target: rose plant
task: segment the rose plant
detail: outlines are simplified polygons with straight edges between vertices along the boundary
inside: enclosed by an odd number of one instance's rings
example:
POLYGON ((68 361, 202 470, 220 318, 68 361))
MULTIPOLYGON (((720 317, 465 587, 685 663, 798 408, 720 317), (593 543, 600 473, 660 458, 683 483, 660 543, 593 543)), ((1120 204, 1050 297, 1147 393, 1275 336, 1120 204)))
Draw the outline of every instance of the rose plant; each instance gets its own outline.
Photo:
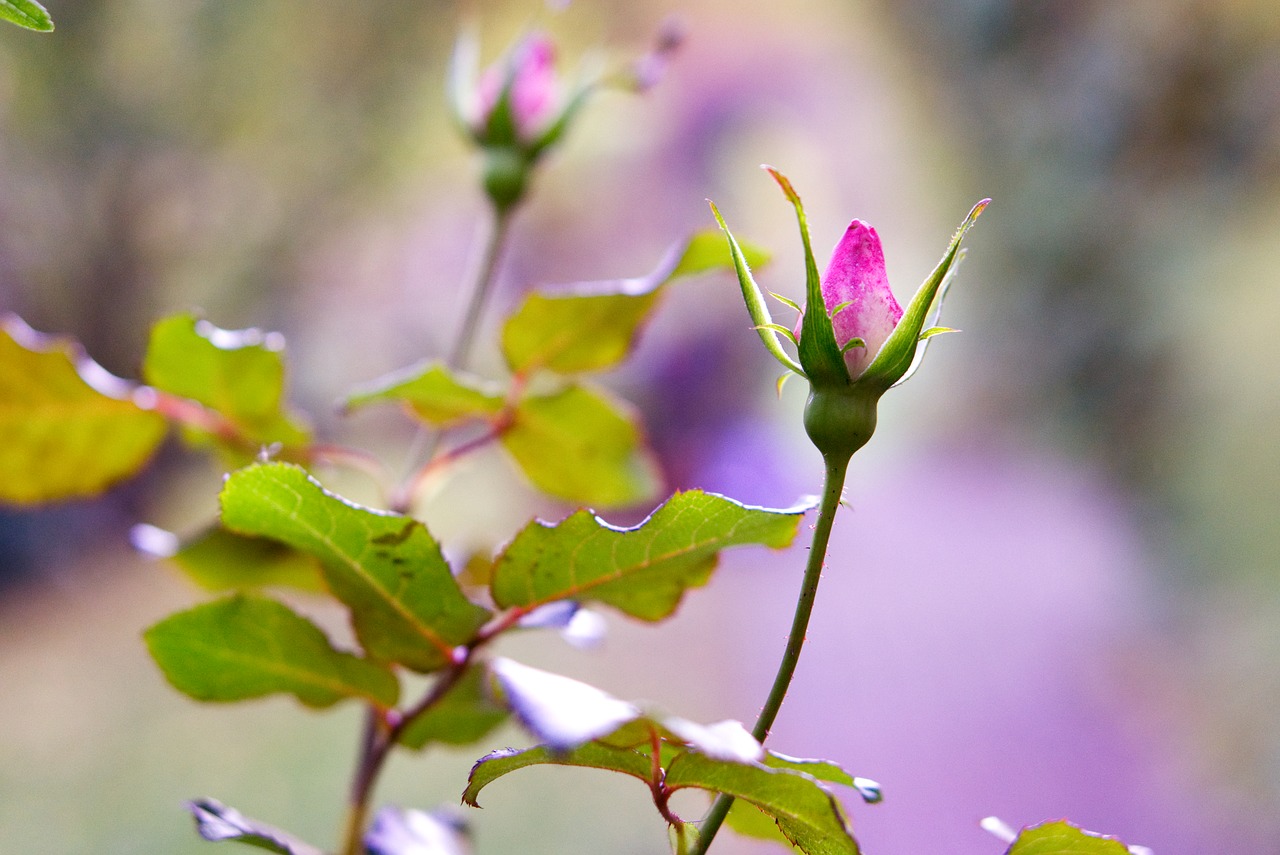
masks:
MULTIPOLYGON (((908 376, 927 340, 946 329, 929 324, 961 258, 961 243, 988 201, 967 215, 936 268, 903 309, 889 288, 880 240, 872 227, 854 219, 819 277, 801 199, 781 172, 769 170, 796 211, 806 260, 802 303, 778 298, 801 314, 793 327, 775 323, 751 271, 767 256, 733 236, 713 205, 720 229, 685 237, 650 272, 627 281, 531 292, 503 324, 498 344, 507 370, 504 378, 481 378, 469 372, 469 355, 513 218, 543 157, 562 138, 591 92, 628 75, 599 75, 561 93, 550 38, 537 32, 522 39, 473 83, 474 44, 462 40, 452 73, 454 118, 482 157, 482 182, 494 222, 452 351, 350 391, 346 407, 397 404, 420 426, 421 452, 407 478, 395 479, 371 454, 314 437, 306 419, 286 405, 284 343, 277 334, 223 330, 190 314, 161 319, 152 329, 140 381, 112 377, 69 340, 42 336, 9 315, 0 334, 0 500, 24 506, 98 494, 146 465, 170 427, 193 449, 213 454, 226 468, 218 519, 187 541, 143 525, 135 531, 138 545, 169 558, 218 597, 165 618, 144 632, 148 649, 172 687, 198 701, 227 702, 286 693, 313 710, 351 702, 365 710, 341 837, 332 851, 346 855, 457 855, 470 849, 464 829, 444 814, 373 805, 378 778, 392 753, 483 742, 504 722, 521 725, 534 744, 484 752, 460 787, 462 802, 474 806, 489 783, 521 769, 546 764, 612 770, 640 781, 678 853, 706 853, 723 825, 816 855, 857 855, 859 850, 840 790, 878 803, 881 787, 828 760, 794 758, 765 746, 799 659, 850 457, 873 436, 880 396, 908 376), (786 370, 810 384, 803 422, 826 471, 790 633, 769 695, 751 729, 735 721, 696 723, 493 653, 495 641, 542 629, 589 635, 601 607, 650 624, 667 619, 690 591, 706 584, 727 548, 791 545, 807 507, 758 508, 696 489, 667 496, 636 527, 615 528, 588 510, 635 506, 659 498, 658 469, 634 410, 590 378, 625 361, 670 282, 717 270, 734 271, 761 342, 786 370), (500 447, 531 486, 583 508, 556 522, 530 521, 493 554, 475 555, 464 568, 449 561, 428 520, 414 516, 418 498, 461 460, 486 447, 500 447), (290 588, 336 601, 348 614, 355 644, 338 646, 310 619, 264 589, 290 588), (383 507, 362 506, 332 493, 315 475, 337 465, 369 471, 380 483, 383 507), (690 788, 714 797, 703 817, 678 815, 671 797, 690 788)), ((294 855, 326 851, 205 797, 189 804, 201 836, 294 855)), ((1123 844, 1056 822, 1015 832, 993 822, 1012 855, 1105 855, 1127 851, 1123 844)), ((667 35, 631 79, 647 85, 675 42, 667 35)), ((4 0, 4 17, 40 8, 28 0, 4 0)))

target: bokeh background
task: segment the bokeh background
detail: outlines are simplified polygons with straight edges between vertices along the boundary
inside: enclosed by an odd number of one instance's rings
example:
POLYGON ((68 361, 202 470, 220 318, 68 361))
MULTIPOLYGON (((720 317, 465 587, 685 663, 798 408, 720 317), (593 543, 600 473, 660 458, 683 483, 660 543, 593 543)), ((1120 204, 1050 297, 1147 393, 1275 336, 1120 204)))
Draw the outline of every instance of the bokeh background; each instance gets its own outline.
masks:
MULTIPOLYGON (((857 459, 804 662, 772 742, 779 751, 831 758, 885 785, 884 805, 849 805, 866 852, 978 855, 1003 849, 976 824, 991 813, 1015 825, 1064 816, 1161 853, 1280 853, 1280 456, 1275 452, 1280 414, 1280 21, 1270 0, 793 0, 582 1, 556 12, 531 0, 493 3, 197 0, 49 0, 55 34, 0 31, 0 304, 42 331, 74 334, 113 373, 135 377, 151 319, 194 307, 220 326, 280 329, 290 342, 292 401, 312 412, 322 433, 399 458, 411 431, 395 412, 338 418, 331 403, 352 385, 445 349, 462 308, 460 292, 483 213, 473 159, 445 117, 441 78, 460 20, 475 15, 489 57, 532 24, 551 30, 567 67, 601 46, 613 62, 642 53, 669 15, 679 15, 688 40, 659 87, 641 98, 609 92, 595 101, 544 172, 518 221, 489 326, 532 285, 642 274, 683 234, 711 225, 704 199, 714 198, 737 233, 777 251, 763 282, 797 297, 801 262, 790 209, 757 164, 782 168, 805 197, 819 255, 855 215, 877 225, 900 299, 924 277, 972 201, 991 195, 945 318, 964 333, 939 339, 922 374, 883 402, 879 436, 857 459)), ((357 710, 305 713, 289 700, 203 708, 170 691, 144 655, 139 630, 203 596, 168 568, 130 553, 126 533, 138 521, 190 532, 211 516, 220 472, 174 445, 144 475, 98 500, 39 510, 0 509, 0 851, 111 854, 202 851, 180 801, 208 794, 326 845, 333 839, 354 745, 357 710)), ((731 279, 710 277, 674 288, 632 363, 608 380, 642 408, 672 487, 703 486, 752 503, 787 504, 818 486, 819 468, 799 429, 800 383, 774 397, 775 367, 758 346, 731 279)), ((669 624, 654 629, 614 619, 604 648, 585 654, 550 638, 531 640, 518 655, 698 720, 753 719, 782 645, 803 551, 735 553, 669 624)), ((633 782, 587 771, 540 769, 494 784, 474 822, 478 853, 664 852, 663 829, 633 782)), ((565 512, 510 482, 498 459, 477 460, 422 512, 454 550, 495 546, 529 515, 565 512)), ((416 807, 455 802, 472 759, 526 737, 510 729, 474 749, 405 758, 391 767, 380 798, 416 807)), ((501 371, 491 345, 477 355, 480 371, 501 371)), ((773 851, 725 837, 723 852, 773 851)), ((330 480, 357 497, 368 485, 330 480)))

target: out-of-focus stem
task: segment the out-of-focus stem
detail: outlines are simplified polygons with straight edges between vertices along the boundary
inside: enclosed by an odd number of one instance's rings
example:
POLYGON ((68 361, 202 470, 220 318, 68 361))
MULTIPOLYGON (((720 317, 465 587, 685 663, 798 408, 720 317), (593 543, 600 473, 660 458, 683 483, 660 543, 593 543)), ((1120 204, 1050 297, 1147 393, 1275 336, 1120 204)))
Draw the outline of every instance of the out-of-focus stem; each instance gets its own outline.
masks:
MULTIPOLYGON (((464 370, 468 364, 472 347, 479 329, 484 310, 495 284, 498 265, 507 241, 513 209, 494 206, 490 225, 471 285, 468 306, 455 340, 448 354, 447 366, 464 370)), ((417 486, 422 482, 422 470, 431 466, 442 436, 439 431, 432 431, 424 426, 416 433, 408 455, 410 474, 392 496, 389 504, 392 511, 407 512, 412 504, 417 486)))
POLYGON ((452 367, 461 369, 466 368, 472 346, 480 324, 480 319, 495 282, 497 266, 507 239, 512 211, 511 207, 504 209, 495 207, 492 222, 477 269, 466 314, 449 355, 448 364, 452 367))
MULTIPOLYGON (((754 737, 763 744, 767 738, 784 700, 799 661, 823 568, 835 514, 839 507, 849 461, 849 457, 837 458, 826 456, 825 461, 825 484, 817 519, 814 526, 810 550, 787 644, 768 697, 760 712, 752 732, 754 737)), ((690 849, 689 855, 705 855, 733 803, 733 797, 721 794, 716 799, 701 826, 696 844, 690 849)))

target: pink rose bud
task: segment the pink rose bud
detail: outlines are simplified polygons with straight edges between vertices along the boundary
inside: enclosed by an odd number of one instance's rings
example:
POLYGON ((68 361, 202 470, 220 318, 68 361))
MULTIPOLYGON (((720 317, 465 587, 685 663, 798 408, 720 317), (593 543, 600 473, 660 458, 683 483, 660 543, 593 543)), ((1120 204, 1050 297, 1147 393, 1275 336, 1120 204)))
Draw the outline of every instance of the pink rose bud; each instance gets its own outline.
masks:
POLYGON ((519 141, 527 143, 533 142, 555 114, 558 97, 558 81, 555 71, 555 47, 545 34, 536 33, 527 37, 514 48, 510 56, 486 69, 479 80, 470 122, 483 135, 493 117, 493 112, 498 106, 505 87, 509 86, 508 102, 512 121, 519 141))
MULTIPOLYGON (((830 315, 837 344, 843 349, 853 340, 860 339, 863 343, 843 351, 850 378, 857 379, 872 361, 901 319, 903 313, 888 284, 882 246, 876 230, 860 220, 854 219, 834 251, 822 280, 821 291, 826 310, 830 315)), ((802 320, 797 322, 794 332, 798 340, 801 333, 802 320)))

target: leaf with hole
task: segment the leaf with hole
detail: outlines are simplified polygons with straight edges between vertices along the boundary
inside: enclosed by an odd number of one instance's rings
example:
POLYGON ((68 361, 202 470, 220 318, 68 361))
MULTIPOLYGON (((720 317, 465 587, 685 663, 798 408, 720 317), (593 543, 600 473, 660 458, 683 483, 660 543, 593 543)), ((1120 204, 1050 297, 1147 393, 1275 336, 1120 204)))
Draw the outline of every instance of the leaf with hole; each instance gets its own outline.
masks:
POLYGON ((490 587, 495 601, 502 607, 532 608, 560 600, 593 601, 609 605, 633 617, 655 622, 672 614, 687 589, 707 583, 722 550, 736 546, 757 544, 779 549, 792 543, 804 509, 773 510, 746 506, 724 497, 699 491, 676 493, 647 519, 633 528, 617 528, 582 510, 553 526, 536 520, 520 532, 499 556, 490 587))
POLYGON ((28 505, 96 495, 121 480, 136 474, 152 457, 166 432, 165 419, 133 402, 134 386, 108 373, 87 357, 75 341, 38 334, 14 315, 0 317, 0 501, 28 505))
POLYGON ((254 595, 238 595, 173 614, 148 629, 144 635, 150 653, 170 683, 184 693, 200 701, 236 701, 280 693, 294 694, 306 706, 324 708, 346 698, 360 698, 388 708, 397 702, 399 687, 394 675, 383 666, 333 648, 321 629, 277 601, 254 595))
POLYGON ((490 613, 466 598, 441 553, 439 546, 422 523, 402 515, 363 507, 326 491, 300 467, 277 463, 252 466, 229 475, 221 495, 223 525, 242 534, 271 538, 319 558, 329 590, 349 607, 357 636, 369 656, 426 673, 451 662, 454 648, 471 640, 490 613))

